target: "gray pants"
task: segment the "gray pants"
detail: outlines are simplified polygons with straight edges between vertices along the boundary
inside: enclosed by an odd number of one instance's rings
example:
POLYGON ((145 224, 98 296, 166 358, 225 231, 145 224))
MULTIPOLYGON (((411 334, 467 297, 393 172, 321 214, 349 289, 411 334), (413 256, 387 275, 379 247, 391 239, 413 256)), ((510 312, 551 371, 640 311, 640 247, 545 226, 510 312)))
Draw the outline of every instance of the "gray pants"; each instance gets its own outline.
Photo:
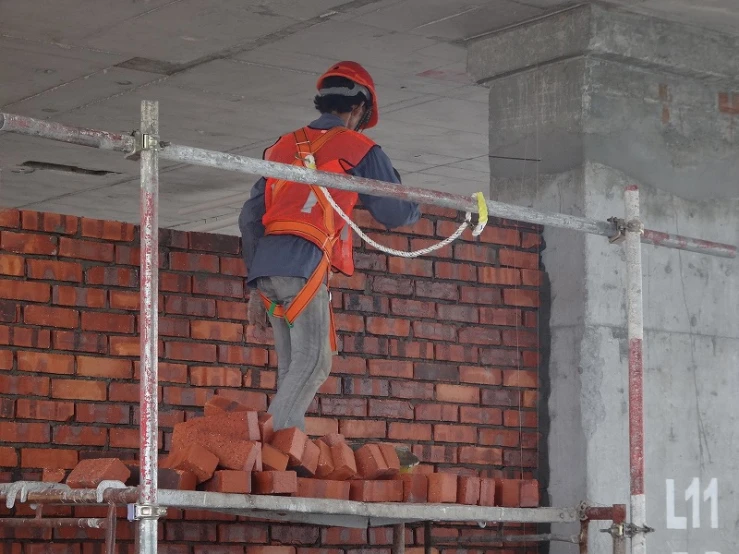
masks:
MULTIPOLYGON (((322 285, 315 297, 293 323, 293 328, 288 327, 284 319, 270 316, 270 321, 273 328, 278 362, 277 390, 268 411, 272 415, 275 430, 291 427, 297 427, 305 431, 305 413, 319 389, 329 376, 332 364, 332 356, 329 333, 330 324, 329 307, 329 295, 326 286, 322 285)), ((295 277, 264 277, 257 280, 256 285, 268 298, 286 307, 305 284, 306 279, 295 277)))

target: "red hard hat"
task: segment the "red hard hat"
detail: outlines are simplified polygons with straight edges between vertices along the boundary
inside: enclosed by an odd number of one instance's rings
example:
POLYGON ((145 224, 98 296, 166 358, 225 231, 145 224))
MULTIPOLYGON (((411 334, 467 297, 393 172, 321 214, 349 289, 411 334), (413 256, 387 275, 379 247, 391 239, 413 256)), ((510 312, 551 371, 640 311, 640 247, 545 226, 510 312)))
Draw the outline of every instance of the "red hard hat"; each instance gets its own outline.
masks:
POLYGON ((317 82, 317 88, 321 90, 323 80, 329 77, 334 76, 343 77, 368 88, 371 94, 372 111, 371 116, 364 128, 369 128, 373 127, 377 124, 379 117, 379 113, 377 96, 373 79, 370 75, 359 63, 351 61, 341 61, 331 66, 324 74, 320 76, 317 82))

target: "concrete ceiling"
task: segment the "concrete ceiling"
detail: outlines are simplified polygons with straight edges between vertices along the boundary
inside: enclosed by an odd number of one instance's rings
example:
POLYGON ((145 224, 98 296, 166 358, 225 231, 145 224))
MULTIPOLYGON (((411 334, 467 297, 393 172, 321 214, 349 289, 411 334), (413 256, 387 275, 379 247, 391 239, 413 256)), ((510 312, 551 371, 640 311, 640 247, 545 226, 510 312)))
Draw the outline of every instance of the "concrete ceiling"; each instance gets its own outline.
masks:
MULTIPOLYGON (((466 40, 575 3, 559 0, 100 0, 39 0, 34 2, 0 1, 0 106, 3 111, 112 131, 129 132, 137 128, 141 99, 159 100, 163 140, 257 157, 278 135, 310 121, 318 113, 311 107, 316 77, 337 59, 352 59, 364 64, 378 82, 381 125, 367 133, 385 148, 408 185, 465 193, 488 189, 487 89, 474 84, 465 73, 466 40)), ((131 221, 138 221, 138 166, 119 155, 6 133, 0 135, 0 205, 131 221), (21 167, 26 161, 83 168, 82 172, 21 167)), ((236 233, 235 218, 256 177, 162 162, 160 224, 166 227, 236 233)), ((739 1, 730 0, 618 0, 631 9, 730 32, 739 30, 739 1)))

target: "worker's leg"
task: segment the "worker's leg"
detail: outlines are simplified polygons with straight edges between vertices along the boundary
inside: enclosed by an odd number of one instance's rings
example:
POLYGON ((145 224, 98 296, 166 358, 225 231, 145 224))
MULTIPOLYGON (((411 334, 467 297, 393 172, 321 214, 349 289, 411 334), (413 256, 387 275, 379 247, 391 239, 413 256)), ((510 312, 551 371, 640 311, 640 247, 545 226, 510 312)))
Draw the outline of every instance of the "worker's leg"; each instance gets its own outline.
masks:
MULTIPOLYGON (((273 329, 277 359, 277 384, 278 390, 288 370, 291 360, 291 345, 289 328, 283 318, 277 318, 269 315, 270 323, 273 329)), ((278 294, 273 284, 272 278, 259 278, 257 281, 257 288, 269 298, 278 302, 277 298, 278 294)))
MULTIPOLYGON (((280 338, 281 342, 289 344, 290 360, 287 368, 279 372, 277 392, 268 410, 273 416, 275 430, 294 426, 305 430, 305 414, 319 388, 325 381, 330 373, 332 360, 329 332, 329 300, 327 288, 322 286, 315 297, 294 322, 287 340, 280 338)), ((282 305, 288 305, 305 284, 305 279, 289 277, 272 277, 263 287, 265 294, 282 305)), ((283 325, 287 328, 284 321, 280 322, 273 319, 278 359, 278 367, 284 367, 280 360, 281 351, 277 341, 283 325)))

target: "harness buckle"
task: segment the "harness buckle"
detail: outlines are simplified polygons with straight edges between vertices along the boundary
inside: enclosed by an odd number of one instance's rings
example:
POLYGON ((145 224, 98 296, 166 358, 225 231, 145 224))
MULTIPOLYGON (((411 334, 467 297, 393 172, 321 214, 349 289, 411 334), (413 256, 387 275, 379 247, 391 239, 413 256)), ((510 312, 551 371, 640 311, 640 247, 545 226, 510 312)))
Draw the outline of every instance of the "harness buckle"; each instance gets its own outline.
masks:
POLYGON ((270 316, 274 317, 274 312, 278 305, 276 302, 272 301, 267 311, 270 316))

